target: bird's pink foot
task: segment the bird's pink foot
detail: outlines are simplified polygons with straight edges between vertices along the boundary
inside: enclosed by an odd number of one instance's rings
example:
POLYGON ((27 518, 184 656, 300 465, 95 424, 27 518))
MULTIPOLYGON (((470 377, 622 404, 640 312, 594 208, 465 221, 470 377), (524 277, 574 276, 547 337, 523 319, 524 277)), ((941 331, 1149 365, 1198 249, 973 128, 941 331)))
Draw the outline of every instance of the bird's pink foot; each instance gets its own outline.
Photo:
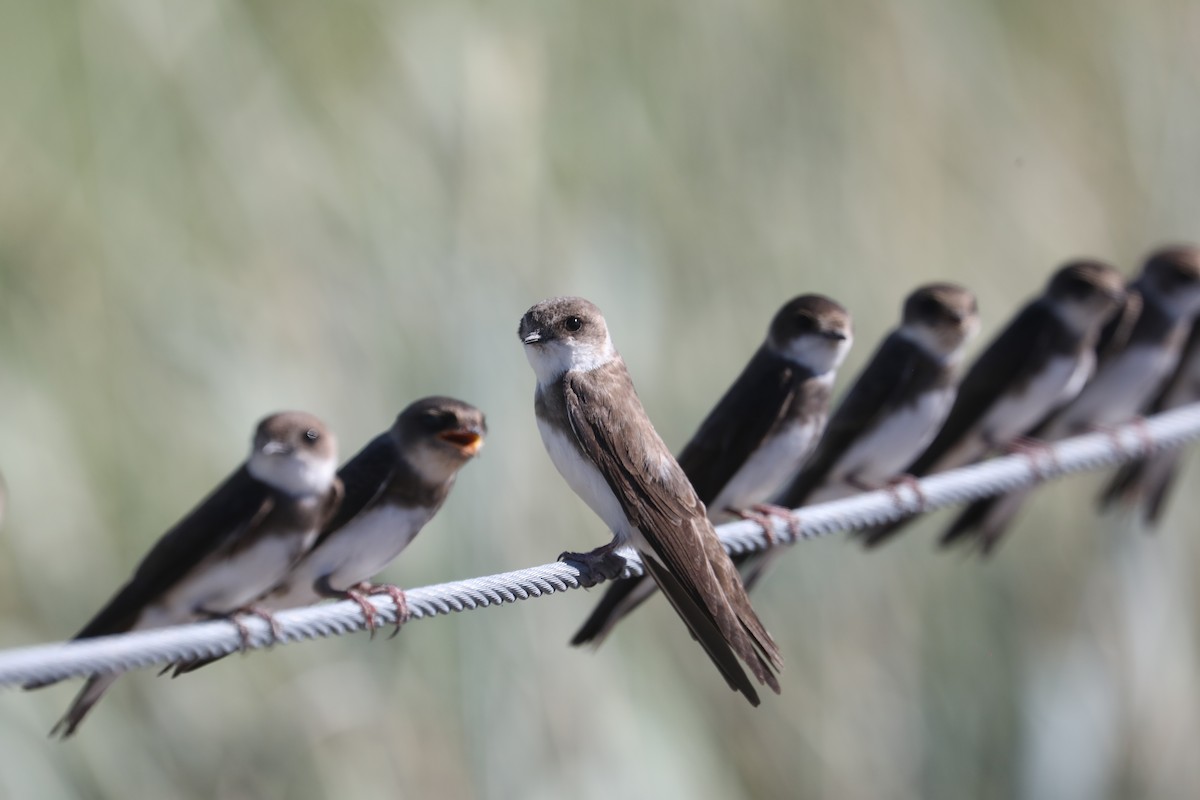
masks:
POLYGON ((1025 456, 1038 481, 1043 481, 1051 477, 1052 472, 1058 469, 1059 465, 1056 453, 1049 443, 1041 439, 1027 436, 1017 436, 1000 449, 1007 455, 1021 455, 1025 456))
POLYGON ((790 538, 793 541, 799 538, 801 529, 799 518, 790 509, 771 504, 760 503, 745 509, 728 509, 726 510, 742 519, 754 522, 762 528, 765 536, 768 547, 773 547, 777 542, 774 520, 779 519, 783 520, 787 526, 790 538))
POLYGON ((375 595, 384 594, 391 598, 396 607, 395 614, 395 629, 389 638, 393 638, 399 633, 401 628, 411 617, 404 591, 395 585, 387 584, 374 584, 364 583, 357 588, 369 595, 375 595))
POLYGON ((911 513, 920 514, 925 513, 928 507, 928 499, 921 486, 919 479, 910 474, 905 473, 896 476, 889 480, 885 488, 893 497, 899 506, 905 507, 899 492, 899 487, 903 486, 908 488, 912 493, 916 501, 916 507, 911 513))
POLYGON ((365 625, 372 639, 374 638, 377 625, 377 612, 374 606, 367 598, 367 593, 360 591, 356 588, 349 588, 344 593, 345 598, 352 600, 358 604, 363 614, 365 625))

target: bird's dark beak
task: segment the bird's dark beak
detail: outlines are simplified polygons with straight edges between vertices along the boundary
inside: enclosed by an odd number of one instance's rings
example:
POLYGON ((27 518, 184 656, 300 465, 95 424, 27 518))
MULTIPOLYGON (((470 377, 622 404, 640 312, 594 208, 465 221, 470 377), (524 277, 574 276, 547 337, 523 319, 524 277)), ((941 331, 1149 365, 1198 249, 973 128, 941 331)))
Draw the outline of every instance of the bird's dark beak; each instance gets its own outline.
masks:
POLYGON ((467 426, 437 433, 438 438, 457 447, 468 456, 474 456, 483 445, 483 432, 478 426, 467 426))
POLYGON ((822 337, 835 341, 843 341, 848 338, 846 334, 837 330, 827 330, 822 332, 822 337))
POLYGON ((543 333, 531 314, 526 314, 521 320, 518 329, 518 336, 524 345, 528 345, 536 343, 543 339, 543 333))

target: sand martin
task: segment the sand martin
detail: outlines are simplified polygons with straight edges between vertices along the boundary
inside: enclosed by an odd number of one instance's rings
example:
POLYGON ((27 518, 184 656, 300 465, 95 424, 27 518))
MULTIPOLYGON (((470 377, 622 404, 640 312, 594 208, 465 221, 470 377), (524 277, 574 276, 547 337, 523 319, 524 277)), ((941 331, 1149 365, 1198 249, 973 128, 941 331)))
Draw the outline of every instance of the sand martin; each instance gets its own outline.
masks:
MULTIPOLYGON (((1181 448, 1170 448, 1152 454, 1146 458, 1131 462, 1121 467, 1101 495, 1100 502, 1102 509, 1115 504, 1130 506, 1140 503, 1144 521, 1150 525, 1157 525, 1165 508, 1165 502, 1178 472, 1182 453, 1181 448)), ((1200 322, 1195 322, 1179 363, 1172 377, 1147 410, 1151 414, 1162 412, 1200 401, 1200 322)))
MULTIPOLYGON (((268 416, 258 425, 248 460, 159 540, 138 566, 132 578, 74 638, 80 639, 230 616, 245 609, 268 588, 276 584, 313 543, 322 524, 334 512, 341 497, 341 483, 336 479, 337 447, 335 436, 315 417, 303 412, 284 412, 268 416)), ((93 675, 50 735, 71 736, 87 713, 120 674, 93 675)))
MULTIPOLYGON (((836 371, 852 344, 851 317, 843 307, 827 297, 809 294, 792 299, 776 313, 769 326, 766 339, 682 451, 678 461, 714 524, 739 516, 758 517, 775 511, 762 505, 801 467, 824 427, 836 371)), ((572 640, 572 645, 601 642, 617 622, 655 592, 655 583, 645 576, 614 582, 572 640)))
POLYGON ((901 325, 887 336, 833 414, 815 452, 792 481, 772 501, 790 508, 837 499, 863 491, 882 488, 902 473, 933 439, 951 409, 966 343, 978 332, 979 321, 975 296, 965 289, 945 282, 919 287, 905 300, 901 325))
MULTIPOLYGON (((1072 261, 1055 272, 1041 295, 1028 303, 973 363, 960 385, 946 421, 924 452, 904 472, 916 477, 969 464, 998 449, 1005 448, 1033 429, 1042 419, 1077 395, 1095 368, 1095 348, 1102 326, 1115 312, 1124 295, 1122 276, 1113 268, 1095 261, 1072 261)), ((862 538, 868 546, 877 546, 903 527, 904 521, 862 532, 862 538)))
POLYGON ((580 298, 555 298, 532 306, 521 319, 518 334, 537 379, 535 411, 540 434, 553 463, 568 484, 608 526, 615 536, 610 543, 586 554, 563 554, 562 559, 581 563, 586 569, 614 576, 624 564, 616 549, 628 544, 637 550, 646 568, 731 687, 757 706, 759 696, 738 660, 742 660, 760 682, 779 692, 775 673, 783 667, 778 648, 755 614, 735 567, 724 550, 691 483, 653 427, 640 402, 625 365, 614 346, 601 313, 592 303, 580 298))
MULTIPOLYGON (((344 498, 336 514, 324 525, 310 551, 293 566, 286 576, 254 603, 258 609, 276 611, 308 605, 326 598, 353 598, 361 607, 369 629, 374 632, 376 611, 366 597, 371 594, 389 594, 397 606, 396 630, 404 622, 406 605, 402 589, 388 584, 373 585, 370 580, 389 565, 409 544, 446 501, 459 470, 479 452, 487 431, 483 413, 472 405, 448 397, 429 397, 413 402, 399 414, 389 431, 377 436, 339 470, 338 476, 344 488, 344 498)), ((181 663, 175 670, 176 675, 192 671, 220 658, 181 663)))
POLYGON ((390 430, 375 438, 337 473, 345 488, 345 497, 338 512, 322 530, 313 548, 288 574, 282 583, 261 600, 261 605, 274 610, 307 605, 324 598, 352 598, 359 602, 371 626, 374 619, 373 606, 365 601, 365 594, 388 593, 402 609, 404 600, 395 587, 368 583, 401 553, 442 506, 453 487, 458 471, 478 454, 487 432, 484 414, 473 405, 451 398, 434 396, 411 403, 398 416, 390 430))
MULTIPOLYGON (((1127 422, 1142 414, 1177 366, 1193 319, 1200 310, 1200 250, 1193 247, 1167 247, 1149 256, 1138 279, 1130 285, 1126 307, 1136 309, 1138 313, 1121 315, 1108 327, 1127 326, 1129 335, 1103 352, 1095 376, 1069 404, 1059 410, 1029 433, 1035 439, 1048 442, 1127 422)), ((976 542, 985 555, 993 549, 1032 489, 1027 489, 978 501, 964 510, 941 538, 944 546, 968 538, 976 542)))

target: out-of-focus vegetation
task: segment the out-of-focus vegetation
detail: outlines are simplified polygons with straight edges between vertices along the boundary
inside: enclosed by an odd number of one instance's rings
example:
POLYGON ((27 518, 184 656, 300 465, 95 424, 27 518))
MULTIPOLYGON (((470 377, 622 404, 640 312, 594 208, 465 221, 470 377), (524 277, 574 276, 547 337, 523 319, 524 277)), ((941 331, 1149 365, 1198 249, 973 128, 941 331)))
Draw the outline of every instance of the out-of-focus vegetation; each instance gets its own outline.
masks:
MULTIPOLYGON (((715 2, 161 3, 120 0, 104 3, 3 3, 0 13, 0 464, 11 495, 0 541, 0 647, 70 636, 122 581, 155 538, 243 457, 254 421, 271 410, 298 406, 323 416, 350 455, 414 397, 445 392, 483 407, 493 432, 481 460, 466 469, 447 506, 386 577, 409 586, 523 566, 605 541, 608 533, 558 477, 540 445, 531 409, 533 378, 513 332, 522 311, 549 294, 581 293, 601 305, 659 431, 678 448, 756 347, 775 308, 797 292, 825 291, 856 314, 858 343, 843 375, 850 376, 897 317, 902 296, 918 282, 953 278, 979 293, 987 338, 1060 261, 1082 254, 1106 258, 1128 270, 1154 244, 1200 236, 1200 6, 1185 0, 1028 2, 715 2)), ((1099 478, 1070 479, 1041 494, 991 563, 932 551, 937 518, 870 556, 837 538, 796 548, 756 597, 787 658, 783 695, 754 710, 731 693, 663 603, 637 613, 594 655, 564 644, 599 594, 583 593, 412 625, 391 642, 355 636, 231 659, 175 682, 146 671, 123 678, 69 744, 44 739, 78 686, 0 694, 0 796, 18 798, 620 797, 1045 798, 1191 797, 1200 783, 1196 513, 1193 468, 1157 536, 1089 509, 1099 478)))

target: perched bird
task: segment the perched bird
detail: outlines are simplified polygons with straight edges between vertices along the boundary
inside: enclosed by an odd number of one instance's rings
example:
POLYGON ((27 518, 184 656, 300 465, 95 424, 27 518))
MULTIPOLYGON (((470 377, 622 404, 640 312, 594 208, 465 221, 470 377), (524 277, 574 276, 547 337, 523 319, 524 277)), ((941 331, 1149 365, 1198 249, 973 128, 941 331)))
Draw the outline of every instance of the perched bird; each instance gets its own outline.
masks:
MULTIPOLYGON (((1032 430, 1042 419, 1077 395, 1095 368, 1095 346, 1105 321, 1113 315, 1123 297, 1123 278, 1115 269, 1095 261, 1072 261, 1055 272, 1041 295, 1028 303, 973 363, 960 385, 946 421, 924 452, 904 472, 909 475, 921 476, 969 464, 994 451, 1008 447, 1032 430)), ((862 532, 862 538, 869 547, 879 545, 903 527, 904 521, 862 532)))
MULTIPOLYGON (((275 611, 311 604, 325 598, 350 598, 360 605, 369 628, 374 632, 376 612, 367 595, 390 594, 397 607, 396 630, 406 620, 404 591, 390 584, 372 585, 370 579, 389 565, 405 548, 442 506, 455 482, 458 471, 480 451, 487 429, 483 413, 472 405, 448 397, 429 397, 413 402, 399 414, 390 430, 376 437, 337 472, 346 494, 336 514, 325 524, 310 551, 256 602, 258 608, 275 611)), ((189 672, 220 658, 184 662, 176 667, 175 675, 189 672)))
POLYGON ((644 565, 729 684, 756 706, 760 698, 738 660, 744 661, 759 682, 780 691, 775 672, 783 668, 779 650, 753 610, 732 561, 725 552, 690 482, 647 418, 622 358, 614 347, 601 311, 585 299, 568 297, 545 300, 526 311, 517 331, 536 376, 535 411, 539 430, 549 456, 567 483, 608 526, 615 536, 610 543, 585 554, 564 553, 561 559, 579 562, 589 569, 614 577, 625 565, 616 549, 632 544, 644 565))
POLYGON ((792 481, 772 501, 790 508, 837 499, 888 485, 920 454, 936 434, 954 403, 960 366, 967 343, 980 329, 976 300, 972 293, 954 284, 938 283, 917 288, 905 301, 901 325, 886 337, 835 411, 815 451, 792 481))
MULTIPOLYGON (((1102 493, 1100 500, 1101 507, 1106 509, 1114 504, 1128 505, 1141 504, 1144 521, 1151 526, 1158 523, 1164 510, 1166 500, 1177 475, 1182 451, 1178 447, 1154 453, 1145 458, 1130 462, 1120 468, 1102 493)), ((1200 321, 1192 324, 1190 335, 1175 373, 1149 407, 1148 413, 1159 413, 1200 401, 1200 321)))
MULTIPOLYGON (((788 301, 773 317, 766 339, 682 451, 678 461, 714 524, 740 515, 760 519, 779 512, 763 503, 801 467, 824 427, 836 371, 852 344, 851 317, 843 307, 822 295, 804 295, 788 301)), ((645 575, 614 582, 572 640, 571 644, 599 643, 619 621, 654 593, 656 584, 645 575)))
MULTIPOLYGON (((1128 336, 1108 346, 1096 375, 1072 401, 1030 432, 1039 441, 1050 442, 1091 430, 1126 423, 1142 413, 1176 368, 1193 319, 1200 310, 1200 250, 1193 247, 1167 247, 1149 256, 1138 279, 1128 287, 1137 300, 1126 300, 1126 307, 1137 311, 1121 315, 1113 325, 1127 327, 1128 336)), ((1027 489, 977 501, 966 508, 941 538, 944 545, 967 539, 974 540, 985 554, 993 550, 1031 490, 1027 489)))
MULTIPOLYGON (((336 477, 337 440, 318 418, 303 412, 283 412, 266 417, 257 427, 249 460, 158 541, 134 572, 133 577, 74 638, 81 639, 216 618, 228 618, 240 611, 255 611, 248 605, 275 584, 312 544, 322 524, 335 511, 343 493, 336 477)), ((51 734, 69 737, 119 674, 93 674, 51 734)))
POLYGON ((349 598, 358 601, 370 626, 374 621, 374 609, 364 595, 388 593, 402 610, 404 597, 395 586, 369 584, 370 579, 389 565, 401 553, 442 506, 453 487, 458 471, 478 454, 487 432, 484 414, 473 405, 451 398, 434 396, 415 401, 400 413, 389 431, 376 437, 337 473, 345 487, 345 498, 338 512, 322 530, 313 548, 260 603, 274 610, 307 605, 324 598, 349 598))

